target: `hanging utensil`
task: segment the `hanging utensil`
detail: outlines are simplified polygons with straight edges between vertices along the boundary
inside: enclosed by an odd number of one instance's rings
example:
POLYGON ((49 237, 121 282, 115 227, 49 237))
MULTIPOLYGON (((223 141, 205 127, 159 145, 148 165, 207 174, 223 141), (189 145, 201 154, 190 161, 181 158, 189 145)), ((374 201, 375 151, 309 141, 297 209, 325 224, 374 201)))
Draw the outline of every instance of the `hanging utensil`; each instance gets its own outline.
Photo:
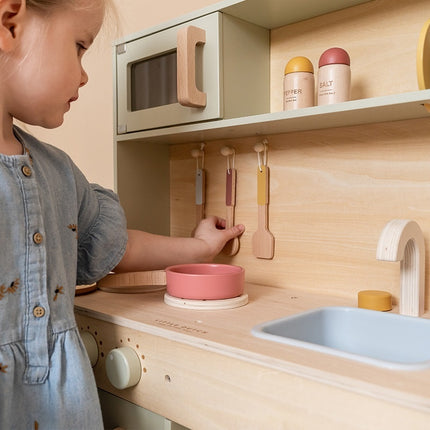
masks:
MULTIPOLYGON (((226 228, 230 228, 234 226, 235 218, 236 192, 236 187, 237 173, 234 167, 235 151, 229 147, 223 147, 221 150, 221 154, 227 157, 226 184, 225 198, 226 206, 226 228)), ((239 239, 236 237, 228 242, 223 249, 223 253, 230 256, 237 254, 239 247, 239 239)))
POLYGON ((205 144, 201 143, 200 149, 193 149, 191 152, 192 157, 196 159, 197 163, 196 171, 195 176, 195 194, 196 216, 196 226, 205 216, 205 188, 206 176, 204 168, 204 148, 205 144))
POLYGON ((257 153, 258 158, 257 179, 257 193, 258 215, 258 227, 252 238, 252 245, 253 253, 257 258, 268 259, 272 259, 274 255, 274 242, 275 242, 273 234, 269 231, 268 224, 269 189, 269 169, 267 165, 267 140, 265 139, 262 143, 255 145, 254 149, 257 153), (261 153, 264 153, 263 162, 261 159, 261 153))

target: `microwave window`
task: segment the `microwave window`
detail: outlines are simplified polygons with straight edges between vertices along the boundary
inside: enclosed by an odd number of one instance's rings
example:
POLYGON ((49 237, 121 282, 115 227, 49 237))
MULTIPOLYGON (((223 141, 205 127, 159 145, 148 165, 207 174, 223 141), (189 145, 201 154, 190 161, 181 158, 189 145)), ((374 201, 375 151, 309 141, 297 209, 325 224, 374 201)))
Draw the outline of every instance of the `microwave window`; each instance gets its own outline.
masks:
POLYGON ((137 62, 131 65, 131 110, 136 111, 177 103, 177 55, 176 50, 162 55, 137 62))

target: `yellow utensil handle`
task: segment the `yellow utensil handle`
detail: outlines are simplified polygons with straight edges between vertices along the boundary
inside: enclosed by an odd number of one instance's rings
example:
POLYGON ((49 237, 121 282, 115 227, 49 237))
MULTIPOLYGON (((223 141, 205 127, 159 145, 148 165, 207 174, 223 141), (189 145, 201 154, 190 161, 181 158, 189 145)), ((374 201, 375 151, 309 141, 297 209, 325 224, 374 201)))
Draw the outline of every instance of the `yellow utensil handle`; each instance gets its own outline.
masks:
POLYGON ((263 165, 257 169, 257 201, 258 205, 267 205, 269 202, 268 194, 269 196, 269 167, 263 165))

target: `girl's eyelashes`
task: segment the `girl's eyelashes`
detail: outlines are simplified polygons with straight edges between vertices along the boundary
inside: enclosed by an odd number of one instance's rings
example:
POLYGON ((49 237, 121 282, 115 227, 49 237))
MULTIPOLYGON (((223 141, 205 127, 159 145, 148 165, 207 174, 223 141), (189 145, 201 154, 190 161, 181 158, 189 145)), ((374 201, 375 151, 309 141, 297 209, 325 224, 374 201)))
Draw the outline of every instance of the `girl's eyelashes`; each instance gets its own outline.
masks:
POLYGON ((86 46, 82 43, 81 42, 77 42, 76 44, 78 52, 78 53, 82 53, 86 51, 87 50, 86 46))

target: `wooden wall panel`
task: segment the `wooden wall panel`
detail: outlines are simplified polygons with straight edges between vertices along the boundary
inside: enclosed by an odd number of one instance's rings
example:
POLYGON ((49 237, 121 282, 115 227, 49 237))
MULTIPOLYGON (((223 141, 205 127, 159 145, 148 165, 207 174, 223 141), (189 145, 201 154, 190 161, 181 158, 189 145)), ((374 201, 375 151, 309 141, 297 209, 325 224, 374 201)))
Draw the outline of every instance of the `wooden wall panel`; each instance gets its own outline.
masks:
MULTIPOLYGON (((245 266, 247 281, 282 287, 297 287, 321 293, 350 296, 363 289, 381 289, 391 291, 397 298, 399 293, 399 264, 376 261, 376 248, 379 236, 386 223, 394 218, 407 218, 416 220, 424 231, 427 253, 429 253, 430 227, 430 118, 407 121, 269 136, 270 198, 270 229, 276 238, 274 260, 260 260, 252 255, 251 240, 257 221, 256 182, 257 156, 253 148, 261 139, 256 137, 226 141, 209 142, 206 146, 205 165, 207 172, 207 214, 225 215, 224 197, 226 160, 219 150, 226 144, 236 149, 237 186, 236 221, 246 225, 238 255, 231 257, 220 256, 218 261, 245 266)), ((171 234, 176 235, 189 235, 195 223, 194 189, 195 160, 190 156, 197 143, 170 146, 171 172, 171 234)), ((428 267, 426 263, 427 289, 429 284, 428 267)))

